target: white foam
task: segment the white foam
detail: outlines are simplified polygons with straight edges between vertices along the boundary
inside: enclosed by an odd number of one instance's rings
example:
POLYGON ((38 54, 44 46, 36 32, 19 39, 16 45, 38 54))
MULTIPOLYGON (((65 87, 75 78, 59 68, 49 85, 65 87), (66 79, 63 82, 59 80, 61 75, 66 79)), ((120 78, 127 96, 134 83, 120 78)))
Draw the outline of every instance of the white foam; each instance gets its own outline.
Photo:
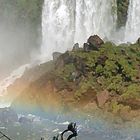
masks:
POLYGON ((125 30, 125 42, 136 42, 136 41, 140 36, 140 0, 129 0, 129 3, 128 16, 127 22, 125 30))
POLYGON ((117 12, 113 11, 113 9, 117 9, 116 6, 116 0, 45 0, 44 3, 42 18, 42 37, 43 37, 41 50, 42 56, 42 58, 44 58, 47 60, 52 59, 52 53, 55 52, 59 51, 60 52, 64 52, 70 48, 72 48, 73 44, 77 42, 81 44, 85 42, 87 38, 91 35, 96 34, 100 35, 103 39, 105 37, 111 39, 113 32, 116 28, 115 29, 116 25, 117 12))

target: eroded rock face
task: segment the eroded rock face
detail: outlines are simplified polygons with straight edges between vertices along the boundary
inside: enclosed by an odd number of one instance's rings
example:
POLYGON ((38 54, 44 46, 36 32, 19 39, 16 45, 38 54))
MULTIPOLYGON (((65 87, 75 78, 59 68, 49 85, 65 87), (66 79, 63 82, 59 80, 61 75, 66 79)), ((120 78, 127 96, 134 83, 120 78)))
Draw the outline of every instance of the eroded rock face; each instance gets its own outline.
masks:
POLYGON ((117 0, 117 17, 118 17, 117 21, 118 27, 126 26, 125 25, 127 20, 127 16, 129 4, 129 0, 117 0))
POLYGON ((140 46, 140 36, 137 41, 137 42, 140 46))
POLYGON ((99 94, 97 94, 97 102, 99 107, 103 107, 108 100, 109 100, 110 96, 108 91, 106 90, 103 91, 99 94))
MULTIPOLYGON (((118 78, 120 82, 118 83, 122 84, 121 89, 126 84, 123 79, 124 79, 123 73, 121 68, 125 66, 131 66, 128 64, 119 64, 120 59, 127 62, 133 63, 134 58, 131 58, 131 51, 125 49, 126 45, 119 47, 112 43, 108 42, 103 45, 103 48, 100 48, 104 42, 101 38, 95 35, 96 36, 92 36, 88 39, 88 43, 85 43, 83 50, 81 47, 78 52, 78 50, 68 51, 58 57, 56 52, 56 62, 52 61, 49 65, 45 64, 38 66, 38 70, 33 73, 33 70, 27 75, 34 77, 40 73, 40 68, 43 69, 43 73, 30 84, 13 103, 14 108, 18 107, 27 106, 27 109, 34 111, 36 108, 42 110, 53 109, 55 108, 63 111, 63 108, 69 109, 77 109, 91 112, 95 112, 90 110, 102 109, 103 111, 107 111, 115 114, 120 111, 120 108, 128 106, 135 110, 140 108, 139 100, 120 100, 119 98, 121 94, 114 90, 115 89, 107 89, 110 83, 116 84, 116 78, 118 78), (112 58, 113 60, 113 68, 110 68, 110 65, 112 65, 112 58), (114 69, 119 68, 117 72, 114 73, 114 69), (107 53, 109 49, 113 49, 111 52, 107 53), (115 105, 112 101, 118 102, 115 105), (130 53, 130 57, 126 55, 130 53), (100 65, 102 67, 96 67, 100 65), (110 81, 108 84, 107 80, 110 81), (106 90, 105 89, 109 90, 109 92, 106 90), (118 55, 120 58, 119 60, 118 55)), ((133 64, 136 65, 129 68, 133 71, 136 67, 139 72, 139 65, 133 64)), ((125 116, 122 114, 129 113, 126 109, 122 110, 120 115, 125 116)), ((139 81, 133 77, 134 81, 131 81, 130 84, 136 84, 136 80, 139 81)), ((137 44, 133 50, 139 50, 139 45, 137 44)), ((74 49, 78 49, 78 47, 75 43, 74 49)), ((139 58, 136 62, 139 64, 139 58)), ((126 86, 124 88, 126 91, 126 86)), ((139 74, 136 75, 139 77, 139 74)))
POLYGON ((83 49, 85 52, 89 52, 90 51, 90 47, 86 42, 85 44, 84 42, 83 49))
POLYGON ((75 60, 74 59, 70 54, 69 56, 69 52, 67 52, 63 54, 57 59, 56 63, 55 67, 56 65, 56 68, 60 68, 65 66, 64 65, 71 63, 75 60))
POLYGON ((101 47, 102 44, 104 44, 104 41, 97 35, 92 35, 94 36, 90 36, 87 42, 89 44, 90 48, 90 49, 97 50, 101 47))
POLYGON ((73 49, 72 51, 76 51, 79 50, 79 43, 75 43, 77 44, 74 44, 73 49))
POLYGON ((0 111, 0 123, 13 123, 18 121, 18 116, 14 110, 10 108, 1 108, 0 111))
POLYGON ((54 52, 53 55, 53 60, 55 61, 63 54, 59 52, 58 52, 54 52))

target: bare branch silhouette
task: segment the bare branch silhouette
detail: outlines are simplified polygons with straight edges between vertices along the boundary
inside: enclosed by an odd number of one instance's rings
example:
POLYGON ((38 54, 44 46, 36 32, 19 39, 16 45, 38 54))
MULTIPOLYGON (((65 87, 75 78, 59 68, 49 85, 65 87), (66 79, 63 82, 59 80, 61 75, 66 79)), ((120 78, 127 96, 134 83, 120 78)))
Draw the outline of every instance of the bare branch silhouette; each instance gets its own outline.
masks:
POLYGON ((8 140, 13 140, 10 138, 2 132, 0 130, 0 134, 3 136, 0 136, 0 140, 2 138, 6 138, 8 140))

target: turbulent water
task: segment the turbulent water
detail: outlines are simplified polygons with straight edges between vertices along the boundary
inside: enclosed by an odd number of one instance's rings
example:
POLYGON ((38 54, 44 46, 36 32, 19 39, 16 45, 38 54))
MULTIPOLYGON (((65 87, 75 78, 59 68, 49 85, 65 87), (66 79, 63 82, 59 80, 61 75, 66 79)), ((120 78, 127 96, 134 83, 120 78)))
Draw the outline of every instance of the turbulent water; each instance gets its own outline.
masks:
POLYGON ((130 0, 129 4, 128 17, 126 26, 125 37, 125 41, 130 42, 135 42, 138 38, 139 36, 140 38, 140 0, 130 0))
MULTIPOLYGON (((12 139, 23 140, 40 140, 42 136, 44 138, 46 138, 43 140, 52 140, 54 135, 55 136, 56 136, 63 131, 67 129, 67 125, 71 122, 73 121, 77 123, 77 125, 78 135, 77 140, 139 140, 140 138, 139 130, 139 126, 137 124, 137 129, 134 128, 136 128, 135 124, 124 124, 123 127, 119 127, 119 123, 118 125, 116 124, 114 125, 107 122, 98 118, 94 117, 94 119, 90 116, 85 117, 81 116, 79 116, 57 115, 57 119, 51 119, 54 117, 47 118, 43 118, 35 116, 31 114, 23 117, 25 118, 22 123, 22 121, 17 122, 13 123, 4 124, 0 124, 0 131, 1 131, 6 134, 12 139)), ((71 133, 67 133, 64 135, 65 139, 66 139, 68 135, 72 134, 71 133)))
POLYGON ((87 38, 91 35, 96 34, 100 35, 102 38, 106 38, 110 39, 114 29, 115 31, 116 17, 116 13, 115 9, 116 5, 116 1, 114 0, 61 0, 45 0, 44 5, 42 17, 42 33, 43 39, 41 51, 42 51, 42 57, 46 57, 51 60, 51 56, 54 51, 56 51, 63 52, 72 47, 73 43, 77 42, 81 44, 81 43, 85 42, 87 38))

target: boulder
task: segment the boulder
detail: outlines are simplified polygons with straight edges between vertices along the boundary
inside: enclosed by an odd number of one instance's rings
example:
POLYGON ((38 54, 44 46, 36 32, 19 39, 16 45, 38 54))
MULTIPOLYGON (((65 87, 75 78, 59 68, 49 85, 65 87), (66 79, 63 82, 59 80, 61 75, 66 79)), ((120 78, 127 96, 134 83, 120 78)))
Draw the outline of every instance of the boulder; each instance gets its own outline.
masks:
POLYGON ((79 43, 75 43, 77 44, 74 44, 73 49, 72 51, 76 51, 79 50, 79 43))
POLYGON ((99 107, 103 107, 108 100, 109 100, 110 96, 108 91, 106 90, 102 91, 101 93, 97 94, 97 102, 99 107))
POLYGON ((138 38, 137 43, 138 44, 140 45, 140 38, 138 38))
POLYGON ((89 44, 90 48, 90 49, 94 50, 98 50, 101 46, 103 43, 104 45, 104 41, 97 35, 93 35, 95 36, 90 36, 87 42, 89 44))
POLYGON ((84 42, 83 49, 85 52, 89 52, 90 51, 90 47, 86 42, 85 44, 84 42))
POLYGON ((61 68, 65 65, 71 63, 75 62, 74 61, 74 58, 68 53, 70 52, 67 52, 63 54, 57 59, 55 66, 57 67, 55 68, 61 68))
POLYGON ((53 60, 55 61, 63 54, 59 52, 58 52, 54 52, 53 55, 53 60))

